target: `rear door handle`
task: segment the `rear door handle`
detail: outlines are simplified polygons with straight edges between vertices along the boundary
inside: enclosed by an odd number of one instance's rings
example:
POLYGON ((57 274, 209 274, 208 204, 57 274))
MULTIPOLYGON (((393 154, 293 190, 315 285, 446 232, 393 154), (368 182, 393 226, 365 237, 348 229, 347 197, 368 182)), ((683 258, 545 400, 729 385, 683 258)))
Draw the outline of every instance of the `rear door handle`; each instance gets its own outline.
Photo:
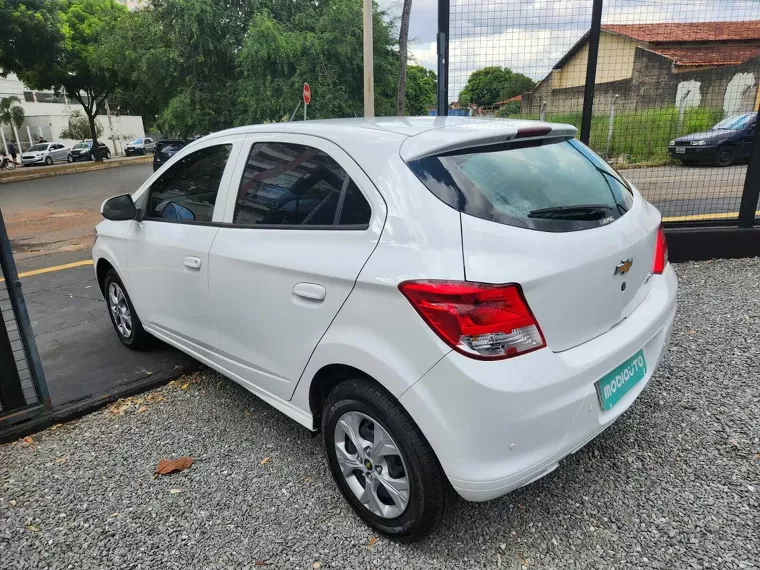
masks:
POLYGON ((295 285, 293 289, 293 294, 303 298, 315 301, 323 301, 326 297, 326 290, 323 286, 313 283, 303 282, 295 285))
POLYGON ((201 259, 197 257, 192 256, 184 257, 184 266, 193 269, 201 269, 201 259))

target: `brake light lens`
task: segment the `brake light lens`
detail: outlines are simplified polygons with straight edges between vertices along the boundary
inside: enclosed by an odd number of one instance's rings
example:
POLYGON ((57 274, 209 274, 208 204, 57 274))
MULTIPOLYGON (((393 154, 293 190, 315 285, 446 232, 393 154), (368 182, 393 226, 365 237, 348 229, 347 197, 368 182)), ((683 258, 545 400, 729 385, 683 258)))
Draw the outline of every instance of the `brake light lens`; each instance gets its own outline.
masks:
POLYGON ((657 236, 652 272, 655 274, 662 274, 668 262, 668 253, 666 239, 662 226, 660 226, 657 236))
POLYGON ((472 358, 487 360, 505 359, 543 348, 546 344, 541 330, 524 297, 520 286, 516 284, 498 285, 466 282, 429 280, 425 281, 408 281, 400 284, 399 289, 434 332, 452 348, 472 358))

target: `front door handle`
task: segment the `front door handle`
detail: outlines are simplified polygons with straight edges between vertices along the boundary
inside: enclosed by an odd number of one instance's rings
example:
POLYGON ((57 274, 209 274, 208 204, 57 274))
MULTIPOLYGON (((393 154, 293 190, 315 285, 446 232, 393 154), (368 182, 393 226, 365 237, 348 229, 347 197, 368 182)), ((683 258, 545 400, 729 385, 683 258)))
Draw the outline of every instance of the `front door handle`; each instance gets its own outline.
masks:
POLYGON ((200 258, 192 256, 184 257, 184 266, 193 269, 200 269, 202 264, 200 258))
POLYGON ((314 301, 323 301, 326 297, 326 290, 323 286, 313 283, 303 282, 295 285, 293 289, 293 295, 314 301))

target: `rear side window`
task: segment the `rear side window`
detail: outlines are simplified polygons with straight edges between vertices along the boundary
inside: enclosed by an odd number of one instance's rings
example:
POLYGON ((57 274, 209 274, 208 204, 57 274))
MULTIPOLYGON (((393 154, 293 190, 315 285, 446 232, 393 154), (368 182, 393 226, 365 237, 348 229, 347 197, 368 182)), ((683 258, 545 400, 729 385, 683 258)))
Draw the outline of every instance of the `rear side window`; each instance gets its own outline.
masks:
POLYGON ((461 212, 480 218, 507 225, 543 231, 562 232, 581 230, 608 224, 625 214, 632 204, 633 194, 624 179, 590 149, 575 139, 555 139, 507 143, 503 145, 473 148, 424 158, 410 162, 409 166, 426 187, 441 200, 461 212))
POLYGON ((204 148, 187 155, 173 165, 152 184, 149 193, 145 218, 164 221, 203 222, 211 222, 215 203, 223 173, 232 148, 231 143, 204 148))
POLYGON ((233 222, 238 225, 256 225, 274 227, 341 227, 359 229, 367 227, 372 212, 369 203, 342 167, 326 153, 313 147, 289 143, 266 142, 254 144, 249 155, 238 193, 233 222))

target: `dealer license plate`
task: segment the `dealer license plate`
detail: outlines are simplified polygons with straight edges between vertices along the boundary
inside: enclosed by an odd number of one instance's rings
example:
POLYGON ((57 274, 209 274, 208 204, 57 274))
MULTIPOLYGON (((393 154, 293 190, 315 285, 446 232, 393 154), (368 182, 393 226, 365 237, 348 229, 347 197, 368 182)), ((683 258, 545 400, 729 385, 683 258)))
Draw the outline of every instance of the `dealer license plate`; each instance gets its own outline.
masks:
POLYGON ((647 369, 643 349, 636 353, 636 354, 607 374, 596 383, 596 387, 602 407, 605 411, 611 409, 628 392, 641 380, 645 377, 647 369))
POLYGON ((685 154, 686 152, 686 147, 680 146, 678 147, 676 147, 675 150, 676 154, 685 154))

